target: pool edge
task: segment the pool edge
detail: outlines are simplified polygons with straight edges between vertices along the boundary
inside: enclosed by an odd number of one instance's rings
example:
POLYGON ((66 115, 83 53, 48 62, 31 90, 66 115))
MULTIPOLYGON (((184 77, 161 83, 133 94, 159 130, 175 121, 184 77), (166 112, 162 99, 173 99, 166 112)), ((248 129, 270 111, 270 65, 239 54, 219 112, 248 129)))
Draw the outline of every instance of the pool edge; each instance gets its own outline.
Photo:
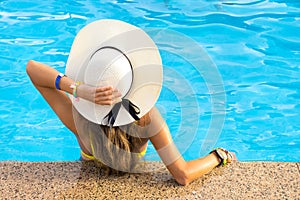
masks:
POLYGON ((300 181, 299 162, 235 162, 228 166, 215 169, 210 173, 196 180, 187 186, 181 186, 176 183, 166 169, 159 162, 150 162, 146 164, 153 168, 153 172, 142 174, 134 174, 114 175, 106 176, 103 171, 90 162, 18 162, 4 161, 0 163, 1 174, 0 183, 0 199, 98 199, 143 199, 147 198, 152 199, 230 199, 295 199, 299 198, 300 181))

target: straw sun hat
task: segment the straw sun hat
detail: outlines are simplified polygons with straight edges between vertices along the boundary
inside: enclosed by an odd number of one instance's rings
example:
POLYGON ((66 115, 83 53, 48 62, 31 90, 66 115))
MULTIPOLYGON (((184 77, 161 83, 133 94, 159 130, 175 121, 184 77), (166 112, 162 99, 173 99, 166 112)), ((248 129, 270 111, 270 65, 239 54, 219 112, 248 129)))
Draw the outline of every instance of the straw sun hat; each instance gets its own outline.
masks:
POLYGON ((150 37, 141 29, 130 24, 117 20, 106 19, 93 22, 81 29, 74 40, 66 66, 66 75, 76 81, 93 86, 105 86, 109 85, 117 88, 122 95, 118 102, 113 105, 99 105, 89 101, 82 99, 75 101, 73 96, 70 96, 74 106, 79 113, 89 120, 98 124, 114 126, 119 126, 131 123, 146 114, 155 104, 159 96, 162 86, 162 80, 163 76, 161 58, 157 47, 150 37))

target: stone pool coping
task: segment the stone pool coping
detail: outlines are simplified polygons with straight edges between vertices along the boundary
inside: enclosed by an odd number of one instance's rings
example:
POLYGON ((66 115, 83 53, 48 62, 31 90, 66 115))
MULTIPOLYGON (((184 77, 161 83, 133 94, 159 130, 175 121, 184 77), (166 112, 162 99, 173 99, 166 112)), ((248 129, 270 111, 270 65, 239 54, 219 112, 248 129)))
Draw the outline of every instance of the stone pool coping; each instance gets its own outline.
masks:
POLYGON ((0 163, 0 199, 294 199, 300 199, 300 163, 268 162, 236 162, 224 167, 215 169, 210 173, 196 180, 187 186, 181 186, 176 183, 166 169, 161 163, 152 162, 147 164, 155 170, 151 173, 139 174, 132 174, 114 175, 106 176, 103 170, 97 167, 91 162, 15 162, 5 161, 0 163))

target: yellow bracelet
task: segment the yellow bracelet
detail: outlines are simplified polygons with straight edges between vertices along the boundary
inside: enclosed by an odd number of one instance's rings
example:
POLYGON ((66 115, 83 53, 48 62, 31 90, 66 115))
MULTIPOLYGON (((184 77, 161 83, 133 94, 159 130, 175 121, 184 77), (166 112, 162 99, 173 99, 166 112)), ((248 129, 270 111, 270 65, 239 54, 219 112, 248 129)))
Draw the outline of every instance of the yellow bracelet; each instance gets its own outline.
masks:
POLYGON ((69 87, 73 89, 73 95, 75 99, 75 101, 79 101, 79 97, 77 95, 77 88, 81 83, 77 81, 78 82, 76 82, 69 87))

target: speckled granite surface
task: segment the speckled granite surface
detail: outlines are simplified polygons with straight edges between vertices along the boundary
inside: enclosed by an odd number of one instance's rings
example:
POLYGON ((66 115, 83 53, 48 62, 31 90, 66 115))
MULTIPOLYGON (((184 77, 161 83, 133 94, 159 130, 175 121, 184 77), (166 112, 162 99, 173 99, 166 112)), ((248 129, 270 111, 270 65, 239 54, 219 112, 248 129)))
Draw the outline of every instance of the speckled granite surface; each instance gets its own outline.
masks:
POLYGON ((156 170, 152 173, 115 175, 106 176, 103 170, 98 168, 91 162, 67 162, 33 163, 7 162, 0 162, 0 199, 109 199, 268 199, 292 199, 290 200, 300 199, 300 163, 294 163, 237 162, 225 167, 216 169, 211 173, 200 178, 187 186, 179 186, 160 163, 149 163, 156 170))

